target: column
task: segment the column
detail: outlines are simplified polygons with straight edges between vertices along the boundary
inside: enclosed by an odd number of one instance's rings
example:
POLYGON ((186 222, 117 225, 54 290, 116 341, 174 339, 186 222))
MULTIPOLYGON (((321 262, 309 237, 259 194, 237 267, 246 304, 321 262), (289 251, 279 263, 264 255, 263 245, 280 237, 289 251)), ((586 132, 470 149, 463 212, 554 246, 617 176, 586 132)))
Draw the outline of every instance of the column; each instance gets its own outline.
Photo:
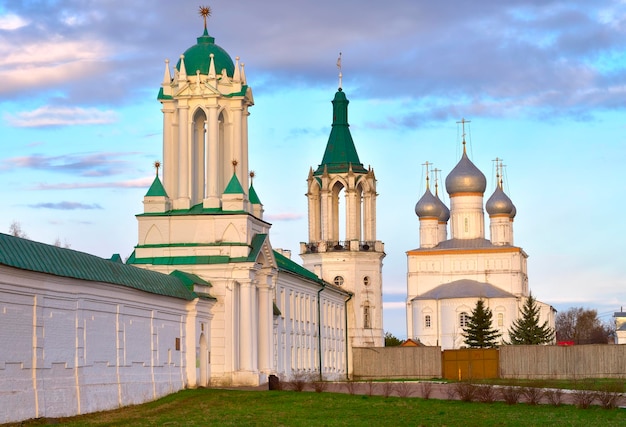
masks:
POLYGON ((252 351, 253 321, 252 317, 253 309, 252 305, 253 295, 253 284, 248 280, 247 282, 240 283, 240 307, 239 312, 240 316, 239 333, 239 369, 243 371, 253 371, 252 360, 253 362, 252 351))
POLYGON ((179 162, 178 163, 178 196, 174 203, 174 209, 189 209, 190 207, 189 189, 190 181, 190 145, 188 135, 189 122, 188 118, 189 108, 186 104, 178 107, 179 122, 178 153, 179 162))
POLYGON ((215 208, 220 207, 220 195, 218 192, 219 162, 218 131, 217 105, 207 106, 209 114, 207 122, 207 138, 206 163, 207 167, 206 174, 206 195, 202 205, 206 208, 215 208))
MULTIPOLYGON (((258 338, 259 370, 266 372, 271 372, 273 331, 272 324, 273 309, 270 289, 266 284, 262 284, 259 288, 259 304, 258 309, 259 313, 258 338)), ((266 280, 267 280, 267 277, 262 277, 266 280)))

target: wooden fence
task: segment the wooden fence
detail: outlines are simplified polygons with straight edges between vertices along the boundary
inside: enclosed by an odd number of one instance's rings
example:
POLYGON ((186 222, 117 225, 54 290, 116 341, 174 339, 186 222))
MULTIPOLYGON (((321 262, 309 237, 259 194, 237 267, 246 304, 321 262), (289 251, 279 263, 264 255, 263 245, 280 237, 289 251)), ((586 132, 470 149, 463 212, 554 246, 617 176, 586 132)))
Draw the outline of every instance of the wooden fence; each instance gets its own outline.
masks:
POLYGON ((399 378, 440 378, 442 370, 441 363, 441 347, 394 347, 360 348, 353 349, 353 379, 399 378))
POLYGON ((412 378, 445 378, 458 380, 460 369, 461 379, 496 378, 557 379, 598 378, 626 378, 626 345, 584 345, 563 347, 555 346, 515 346, 511 345, 492 350, 447 350, 442 353, 440 347, 394 347, 372 348, 353 348, 353 378, 358 379, 412 378))
POLYGON ((500 348, 500 377, 505 378, 553 379, 599 378, 626 378, 626 345, 575 345, 573 346, 504 346, 500 348))

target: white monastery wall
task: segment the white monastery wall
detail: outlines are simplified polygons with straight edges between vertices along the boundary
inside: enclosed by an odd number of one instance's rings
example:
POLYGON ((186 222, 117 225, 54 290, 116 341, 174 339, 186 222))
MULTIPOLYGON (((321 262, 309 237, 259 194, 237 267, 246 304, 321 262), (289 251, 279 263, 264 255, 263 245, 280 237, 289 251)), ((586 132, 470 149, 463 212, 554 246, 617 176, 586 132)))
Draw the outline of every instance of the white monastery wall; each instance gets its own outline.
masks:
POLYGON ((60 417, 103 410, 148 401, 184 388, 189 380, 195 384, 196 374, 195 363, 189 367, 186 353, 190 351, 195 361, 195 347, 188 350, 186 340, 187 305, 191 302, 151 294, 118 286, 27 272, 7 267, 0 267, 0 358, 0 423, 39 417, 60 417))

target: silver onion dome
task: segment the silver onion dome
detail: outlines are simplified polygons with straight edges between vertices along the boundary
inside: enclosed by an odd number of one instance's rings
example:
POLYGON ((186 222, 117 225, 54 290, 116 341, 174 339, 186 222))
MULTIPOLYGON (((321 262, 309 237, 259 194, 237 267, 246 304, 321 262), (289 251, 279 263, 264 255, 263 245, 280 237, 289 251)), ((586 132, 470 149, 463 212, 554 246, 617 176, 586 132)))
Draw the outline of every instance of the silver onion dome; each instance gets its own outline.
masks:
POLYGON ((431 192, 428 187, 426 191, 417 203, 415 207, 415 212, 418 217, 423 218, 439 218, 441 214, 441 206, 438 200, 431 192))
POLYGON ((505 194, 499 184, 495 191, 487 201, 485 206, 486 210, 490 216, 499 215, 506 215, 510 217, 513 212, 514 212, 515 208, 510 198, 505 194))
POLYGON ((484 193, 487 184, 485 175, 471 162, 464 151, 462 157, 458 163, 445 179, 446 191, 451 195, 461 193, 484 193))

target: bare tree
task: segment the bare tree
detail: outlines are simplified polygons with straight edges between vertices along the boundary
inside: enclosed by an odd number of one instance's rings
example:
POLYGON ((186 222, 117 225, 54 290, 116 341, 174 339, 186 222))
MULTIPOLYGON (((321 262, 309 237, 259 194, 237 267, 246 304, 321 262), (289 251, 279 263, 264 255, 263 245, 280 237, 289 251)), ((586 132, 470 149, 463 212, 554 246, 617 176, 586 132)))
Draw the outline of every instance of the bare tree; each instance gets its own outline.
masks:
POLYGON ((19 222, 14 220, 11 224, 9 228, 9 234, 13 236, 25 239, 29 239, 27 235, 23 230, 20 223, 19 222))
POLYGON ((558 313, 555 320, 555 325, 557 341, 572 341, 576 344, 606 344, 611 333, 611 326, 602 322, 598 317, 596 309, 585 309, 580 307, 576 308, 573 307, 563 312, 558 313))

